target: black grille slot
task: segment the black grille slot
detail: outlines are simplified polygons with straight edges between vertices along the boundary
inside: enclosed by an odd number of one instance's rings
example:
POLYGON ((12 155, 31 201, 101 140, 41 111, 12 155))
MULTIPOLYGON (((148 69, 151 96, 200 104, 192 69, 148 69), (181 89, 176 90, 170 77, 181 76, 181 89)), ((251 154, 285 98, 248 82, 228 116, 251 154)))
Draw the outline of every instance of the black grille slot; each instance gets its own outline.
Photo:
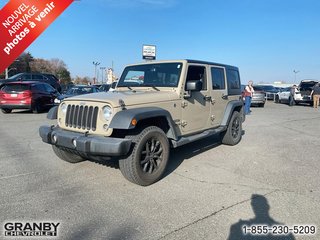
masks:
POLYGON ((85 129, 95 131, 97 127, 97 120, 99 108, 97 107, 90 106, 90 107, 86 106, 72 105, 68 105, 67 110, 65 122, 65 125, 68 127, 81 129, 81 127, 84 131, 85 129))

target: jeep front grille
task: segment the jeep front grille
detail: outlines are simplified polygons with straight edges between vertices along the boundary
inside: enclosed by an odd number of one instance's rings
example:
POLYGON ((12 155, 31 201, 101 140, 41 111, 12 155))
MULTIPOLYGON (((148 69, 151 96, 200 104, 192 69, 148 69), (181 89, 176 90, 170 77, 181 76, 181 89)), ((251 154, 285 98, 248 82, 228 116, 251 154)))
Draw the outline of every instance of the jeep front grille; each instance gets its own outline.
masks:
POLYGON ((97 126, 97 119, 99 107, 88 106, 70 105, 68 105, 67 110, 65 122, 65 126, 75 128, 86 130, 90 130, 95 131, 97 126))

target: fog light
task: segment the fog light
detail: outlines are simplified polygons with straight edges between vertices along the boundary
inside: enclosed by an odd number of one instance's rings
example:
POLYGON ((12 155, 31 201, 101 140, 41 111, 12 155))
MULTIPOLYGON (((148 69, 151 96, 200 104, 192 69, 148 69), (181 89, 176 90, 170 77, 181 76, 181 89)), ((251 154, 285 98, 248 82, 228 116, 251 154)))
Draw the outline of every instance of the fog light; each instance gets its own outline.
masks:
POLYGON ((108 129, 108 124, 104 124, 103 127, 103 128, 106 132, 108 129))
POLYGON ((53 143, 56 143, 57 141, 57 136, 55 135, 53 135, 52 138, 53 143))
POLYGON ((74 140, 73 138, 72 143, 74 146, 75 147, 77 147, 77 143, 75 138, 74 140))

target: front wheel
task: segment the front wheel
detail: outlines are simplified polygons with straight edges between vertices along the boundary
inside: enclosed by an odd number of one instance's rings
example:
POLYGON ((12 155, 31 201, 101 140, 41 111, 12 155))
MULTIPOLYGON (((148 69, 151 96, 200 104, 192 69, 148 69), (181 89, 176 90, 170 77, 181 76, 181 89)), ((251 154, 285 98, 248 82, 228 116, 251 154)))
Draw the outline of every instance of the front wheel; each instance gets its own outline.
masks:
POLYGON ((147 186, 153 184, 161 178, 165 171, 169 158, 170 149, 169 142, 165 133, 159 128, 155 126, 150 126, 141 131, 139 134, 132 136, 127 137, 132 139, 133 144, 130 155, 127 158, 119 160, 119 167, 121 171, 125 178, 134 183, 143 186, 147 186))
POLYGON ((222 143, 228 145, 232 145, 232 146, 237 144, 240 142, 242 135, 242 123, 240 113, 236 111, 234 111, 231 118, 228 126, 226 131, 223 133, 222 138, 222 143))
POLYGON ((67 162, 72 163, 77 163, 85 160, 84 158, 78 155, 62 149, 57 147, 54 145, 52 145, 53 150, 56 155, 57 156, 61 159, 67 162))

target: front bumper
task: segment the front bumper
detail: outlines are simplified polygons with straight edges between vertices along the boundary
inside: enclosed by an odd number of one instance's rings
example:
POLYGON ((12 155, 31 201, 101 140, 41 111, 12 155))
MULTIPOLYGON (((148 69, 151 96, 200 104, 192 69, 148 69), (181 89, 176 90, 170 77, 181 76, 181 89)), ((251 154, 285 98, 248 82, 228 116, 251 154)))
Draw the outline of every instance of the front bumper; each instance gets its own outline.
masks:
POLYGON ((121 156, 125 155, 129 152, 131 145, 131 139, 124 139, 107 137, 99 136, 87 135, 70 131, 64 130, 58 127, 42 126, 39 129, 39 133, 41 138, 43 142, 60 147, 66 148, 75 151, 83 153, 90 155, 99 156, 121 156))

